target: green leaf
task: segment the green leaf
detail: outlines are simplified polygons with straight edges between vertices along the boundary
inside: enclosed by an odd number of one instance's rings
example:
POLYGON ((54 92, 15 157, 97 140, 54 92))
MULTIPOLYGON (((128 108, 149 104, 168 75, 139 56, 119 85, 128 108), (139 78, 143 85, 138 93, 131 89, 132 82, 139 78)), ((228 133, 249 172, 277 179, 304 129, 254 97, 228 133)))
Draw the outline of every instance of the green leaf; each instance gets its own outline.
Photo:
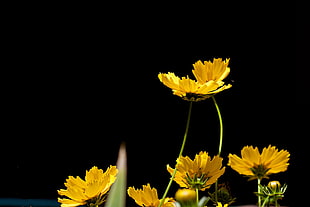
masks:
POLYGON ((117 167, 119 171, 117 177, 117 179, 111 188, 111 189, 106 202, 105 207, 125 207, 126 199, 126 193, 127 173, 127 159, 125 146, 123 143, 120 148, 117 163, 117 167))

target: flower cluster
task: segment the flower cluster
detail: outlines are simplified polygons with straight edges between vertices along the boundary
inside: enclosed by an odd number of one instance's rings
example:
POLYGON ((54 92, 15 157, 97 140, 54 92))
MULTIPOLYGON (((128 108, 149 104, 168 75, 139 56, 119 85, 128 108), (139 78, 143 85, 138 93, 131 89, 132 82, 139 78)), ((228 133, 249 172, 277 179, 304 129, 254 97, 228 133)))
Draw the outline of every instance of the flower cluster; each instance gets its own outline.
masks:
MULTIPOLYGON (((119 181, 114 190, 108 197, 112 197, 117 202, 122 191, 135 201, 138 206, 145 207, 205 207, 211 201, 215 207, 227 207, 237 200, 232 196, 228 187, 224 184, 218 184, 218 180, 225 173, 226 167, 223 163, 224 158, 221 155, 223 136, 223 125, 220 110, 214 96, 220 92, 232 87, 232 84, 225 84, 224 79, 230 74, 229 59, 214 58, 213 61, 198 61, 194 63, 192 72, 195 78, 190 80, 189 76, 180 78, 173 73, 159 73, 158 77, 161 82, 172 90, 174 95, 178 96, 189 102, 189 108, 186 126, 181 148, 174 166, 167 165, 167 170, 170 177, 166 190, 160 198, 156 189, 148 183, 141 188, 127 187, 124 180, 124 172, 120 173, 116 166, 111 166, 104 172, 95 166, 86 172, 85 181, 79 177, 69 176, 65 183, 66 189, 57 190, 59 195, 67 197, 58 199, 62 207, 73 207, 82 205, 86 205, 90 207, 98 207, 103 205, 113 183, 119 181), (218 114, 220 130, 218 154, 210 156, 208 152, 202 151, 195 155, 194 160, 187 156, 183 156, 184 147, 186 142, 190 121, 192 106, 194 102, 205 100, 209 98, 212 99, 218 114), (180 189, 176 192, 174 197, 168 197, 169 190, 173 182, 179 185, 180 189), (203 196, 199 196, 206 191, 209 192, 203 196), (211 192, 211 186, 214 186, 214 192, 211 192)), ((281 185, 279 181, 271 181, 266 185, 262 185, 261 180, 268 179, 273 174, 287 171, 290 154, 287 150, 279 150, 274 146, 269 145, 260 151, 258 147, 248 146, 244 146, 241 152, 241 158, 237 155, 229 153, 227 166, 234 170, 240 174, 248 177, 248 180, 257 180, 258 191, 254 193, 258 196, 258 206, 261 207, 272 205, 279 206, 278 200, 283 198, 287 185, 281 185)), ((105 207, 117 207, 114 203, 105 207)), ((125 206, 118 204, 119 207, 125 206)))

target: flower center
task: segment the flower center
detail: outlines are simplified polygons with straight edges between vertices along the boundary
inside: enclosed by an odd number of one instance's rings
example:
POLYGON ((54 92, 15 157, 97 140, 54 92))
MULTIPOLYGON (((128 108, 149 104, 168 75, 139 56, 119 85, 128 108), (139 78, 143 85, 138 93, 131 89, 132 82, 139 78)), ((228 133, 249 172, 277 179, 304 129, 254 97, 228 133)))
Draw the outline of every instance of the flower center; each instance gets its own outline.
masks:
POLYGON ((254 177, 249 179, 253 180, 251 179, 256 179, 256 178, 260 179, 260 180, 264 178, 268 178, 267 173, 270 169, 271 168, 265 168, 265 166, 261 164, 256 166, 255 166, 252 168, 250 168, 254 176, 252 176, 254 177))
POLYGON ((106 195, 99 195, 87 201, 87 206, 90 207, 98 207, 103 206, 101 205, 105 202, 106 198, 106 195))
POLYGON ((207 99, 208 98, 212 96, 210 95, 203 94, 193 93, 186 93, 186 95, 182 97, 184 100, 188 101, 192 101, 196 102, 207 99))
POLYGON ((200 175, 196 174, 195 174, 193 178, 187 173, 186 174, 186 182, 188 183, 186 183, 190 189, 196 189, 200 190, 200 189, 208 187, 208 185, 206 185, 206 183, 209 179, 211 177, 207 177, 207 174, 204 173, 200 175))

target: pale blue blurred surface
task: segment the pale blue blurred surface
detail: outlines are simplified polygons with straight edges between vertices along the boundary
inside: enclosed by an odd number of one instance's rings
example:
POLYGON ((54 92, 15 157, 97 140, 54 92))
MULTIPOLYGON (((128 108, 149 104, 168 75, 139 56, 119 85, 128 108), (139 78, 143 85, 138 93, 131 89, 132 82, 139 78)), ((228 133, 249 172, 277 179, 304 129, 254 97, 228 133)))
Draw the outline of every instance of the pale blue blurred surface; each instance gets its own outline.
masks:
POLYGON ((0 206, 11 206, 30 207, 58 207, 61 205, 56 201, 58 200, 48 199, 29 199, 11 198, 0 198, 0 206))

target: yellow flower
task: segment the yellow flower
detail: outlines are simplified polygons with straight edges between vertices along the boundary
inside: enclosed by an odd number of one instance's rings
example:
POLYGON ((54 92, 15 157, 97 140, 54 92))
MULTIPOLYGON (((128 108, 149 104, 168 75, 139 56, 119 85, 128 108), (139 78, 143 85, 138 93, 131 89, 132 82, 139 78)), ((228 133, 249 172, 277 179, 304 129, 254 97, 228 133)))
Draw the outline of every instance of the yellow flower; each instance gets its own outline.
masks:
MULTIPOLYGON (((182 156, 177 160, 176 169, 177 169, 174 180, 182 187, 193 189, 198 189, 203 191, 206 189, 210 188, 211 185, 216 182, 216 180, 225 172, 225 167, 222 168, 222 158, 218 156, 214 156, 212 160, 211 159, 207 152, 201 152, 196 155, 194 160, 191 160, 188 156, 184 157, 182 156)), ((167 165, 167 169, 170 174, 173 174, 174 169, 167 165)))
MULTIPOLYGON (((145 207, 156 207, 159 205, 160 201, 158 198, 157 190, 155 188, 151 188, 149 184, 141 186, 144 188, 140 189, 136 189, 133 187, 129 187, 127 191, 129 196, 134 199, 136 203, 140 206, 145 207)), ((165 200, 162 206, 163 207, 175 207, 174 200, 171 198, 165 198, 165 200)))
POLYGON ((189 76, 180 78, 173 73, 169 72, 166 74, 160 73, 158 76, 159 79, 163 84, 172 89, 174 95, 179 96, 185 100, 190 101, 198 101, 206 99, 213 95, 231 87, 230 83, 229 85, 224 85, 223 79, 226 78, 230 71, 229 66, 228 68, 229 58, 224 61, 220 58, 213 60, 213 63, 209 61, 204 61, 203 64, 200 60, 193 64, 194 69, 192 71, 196 79, 197 80, 193 80, 188 77, 189 76))
POLYGON ((86 172, 85 180, 81 179, 78 175, 77 177, 69 176, 69 177, 64 184, 68 189, 62 189, 58 190, 58 195, 69 197, 67 198, 58 198, 58 202, 61 203, 61 207, 72 207, 76 206, 94 204, 98 205, 102 204, 105 200, 106 193, 108 192, 111 186, 114 182, 116 180, 116 176, 118 172, 116 166, 110 166, 104 173, 102 169, 99 169, 95 166, 90 169, 90 170, 86 172))
POLYGON ((228 204, 221 205, 223 204, 219 202, 218 202, 216 207, 228 207, 228 204))
POLYGON ((286 171, 288 166, 288 162, 290 154, 285 150, 278 151, 275 146, 268 145, 268 148, 264 148, 261 155, 257 147, 253 148, 253 146, 245 146, 241 151, 241 158, 236 155, 229 154, 229 160, 228 165, 232 167, 236 171, 240 174, 242 174, 250 177, 250 179, 256 179, 268 178, 268 175, 272 174, 286 171))

